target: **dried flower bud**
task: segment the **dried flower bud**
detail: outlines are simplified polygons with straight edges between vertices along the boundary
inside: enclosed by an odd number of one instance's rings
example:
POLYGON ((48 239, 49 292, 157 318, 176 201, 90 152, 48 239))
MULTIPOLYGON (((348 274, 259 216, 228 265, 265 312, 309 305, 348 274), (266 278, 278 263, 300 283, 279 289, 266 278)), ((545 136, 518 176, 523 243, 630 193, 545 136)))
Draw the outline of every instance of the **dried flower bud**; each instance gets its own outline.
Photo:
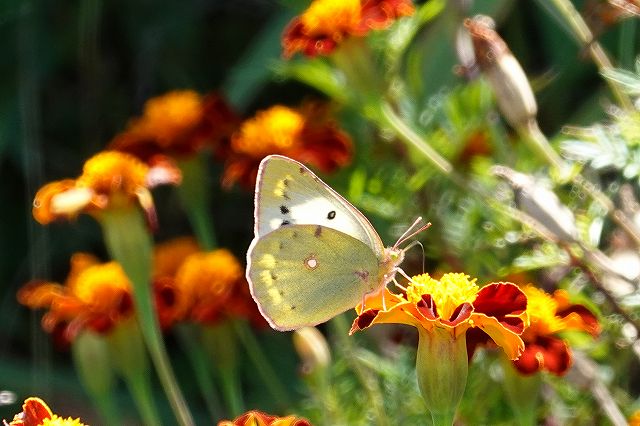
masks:
POLYGON ((537 104, 529 82, 522 68, 509 49, 505 42, 492 27, 492 21, 487 16, 477 16, 472 19, 466 19, 464 25, 471 36, 476 58, 476 62, 494 90, 498 106, 506 120, 516 129, 526 126, 534 119, 537 113, 537 104))
POLYGON ((533 177, 523 174, 504 166, 494 166, 491 170, 493 174, 507 181, 514 191, 516 203, 519 209, 530 216, 542 225, 560 241, 565 242, 577 242, 578 232, 572 211, 562 203, 554 192, 538 183, 533 177))
POLYGON ((319 330, 313 327, 304 327, 293 332, 293 344, 302 361, 302 370, 303 374, 308 375, 313 373, 319 369, 323 369, 328 366, 331 360, 330 350, 327 342, 325 338, 319 330))

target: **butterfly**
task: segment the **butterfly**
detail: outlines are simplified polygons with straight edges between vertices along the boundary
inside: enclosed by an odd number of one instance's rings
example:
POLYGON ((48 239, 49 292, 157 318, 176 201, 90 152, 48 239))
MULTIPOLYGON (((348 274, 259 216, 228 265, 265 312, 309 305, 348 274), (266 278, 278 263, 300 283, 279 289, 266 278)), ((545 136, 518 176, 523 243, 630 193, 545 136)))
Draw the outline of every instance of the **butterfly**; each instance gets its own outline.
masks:
POLYGON ((375 294, 393 280, 406 251, 397 247, 406 238, 407 231, 393 247, 385 248, 377 232, 362 213, 302 164, 285 156, 271 155, 263 159, 259 167, 255 191, 254 230, 255 236, 248 250, 246 275, 252 295, 264 317, 274 329, 284 331, 321 323, 357 305, 367 295, 375 294))

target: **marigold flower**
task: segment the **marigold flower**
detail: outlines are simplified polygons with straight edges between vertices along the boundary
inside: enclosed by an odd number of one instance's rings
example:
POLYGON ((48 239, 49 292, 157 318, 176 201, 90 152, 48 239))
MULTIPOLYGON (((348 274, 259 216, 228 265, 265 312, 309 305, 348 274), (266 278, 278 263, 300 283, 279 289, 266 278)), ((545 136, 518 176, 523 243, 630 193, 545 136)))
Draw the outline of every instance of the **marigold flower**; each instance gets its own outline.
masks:
POLYGON ((394 294, 386 290, 374 298, 366 300, 366 308, 363 312, 360 305, 356 308, 358 315, 353 324, 351 334, 379 323, 401 323, 431 331, 435 328, 445 329, 455 339, 473 327, 478 327, 492 338, 506 353, 512 359, 518 358, 525 347, 520 336, 525 328, 527 299, 521 290, 513 283, 492 283, 480 288, 473 279, 462 273, 446 273, 438 281, 426 274, 413 277, 405 295, 394 294), (386 309, 381 309, 383 305, 383 296, 386 309))
POLYGON ((359 37, 365 36, 370 30, 379 30, 387 28, 399 17, 410 15, 415 11, 411 0, 314 0, 311 4, 302 14, 291 21, 284 32, 282 41, 285 57, 290 57, 299 50, 307 56, 326 55, 330 53, 345 39, 352 36, 359 37))
POLYGON ((634 412, 628 420, 628 425, 631 426, 640 426, 640 410, 638 410, 634 412))
POLYGON ((104 151, 95 155, 85 162, 82 175, 73 181, 69 179, 50 183, 42 187, 35 196, 33 207, 34 218, 42 224, 47 224, 56 219, 70 219, 81 213, 97 214, 103 209, 128 205, 133 200, 137 201, 145 211, 150 224, 155 226, 155 211, 149 189, 157 185, 168 183, 177 184, 180 180, 180 172, 167 159, 158 159, 155 165, 150 166, 130 155, 115 151, 104 151))
POLYGON ((165 326, 176 321, 187 320, 210 324, 228 317, 237 317, 249 319, 255 326, 261 326, 265 323, 248 291, 241 264, 231 252, 225 249, 219 249, 208 252, 202 252, 192 237, 181 237, 156 245, 154 252, 154 268, 153 279, 156 292, 159 316, 165 326))
POLYGON ((126 130, 114 138, 110 145, 111 149, 130 153, 146 161, 159 154, 181 157, 193 155, 207 147, 215 147, 220 141, 228 139, 240 122, 239 118, 231 109, 225 100, 218 94, 201 95, 192 90, 184 90, 170 92, 146 101, 142 117, 132 119, 126 130))
POLYGON ((419 387, 436 424, 452 423, 456 410, 465 388, 468 369, 467 332, 474 327, 491 337, 505 352, 510 359, 516 359, 524 349, 524 344, 520 336, 526 325, 527 316, 526 312, 527 300, 523 292, 513 283, 492 283, 480 288, 473 279, 462 273, 447 273, 437 280, 426 274, 412 277, 405 294, 394 294, 386 289, 366 301, 366 310, 360 304, 356 309, 358 316, 353 323, 351 334, 378 323, 396 323, 412 325, 418 329, 419 337, 416 367, 419 387))
POLYGON ((225 420, 218 423, 218 426, 311 426, 311 424, 305 419, 291 415, 284 417, 279 417, 267 414, 263 412, 255 410, 252 410, 238 417, 232 421, 225 420))
POLYGON ((600 331, 600 327, 594 314, 581 304, 570 304, 567 291, 557 290, 551 295, 531 285, 527 285, 522 288, 529 302, 527 309, 531 323, 522 335, 525 345, 525 349, 521 357, 513 364, 522 374, 532 374, 544 370, 559 376, 565 374, 571 365, 572 359, 569 347, 557 334, 566 330, 576 330, 585 331, 596 337, 600 331))
POLYGON ((19 290, 17 297, 20 303, 33 309, 44 308, 48 309, 42 320, 43 328, 50 333, 63 325, 63 337, 71 342, 81 330, 87 327, 98 333, 106 333, 118 322, 131 315, 133 310, 131 299, 131 283, 117 262, 99 263, 95 257, 85 253, 77 253, 72 256, 70 272, 64 285, 47 282, 31 282, 19 290))
POLYGON ((42 399, 35 397, 31 397, 26 399, 22 407, 24 410, 20 413, 15 415, 13 420, 9 424, 9 426, 84 426, 80 419, 64 418, 54 414, 48 406, 42 399))
POLYGON ((232 138, 223 178, 223 185, 230 186, 238 180, 246 187, 254 187, 259 162, 268 154, 281 154, 314 166, 327 173, 344 166, 349 163, 352 153, 352 145, 350 137, 340 129, 330 115, 327 106, 316 103, 306 103, 299 109, 294 109, 280 105, 258 112, 253 118, 246 120, 232 138))

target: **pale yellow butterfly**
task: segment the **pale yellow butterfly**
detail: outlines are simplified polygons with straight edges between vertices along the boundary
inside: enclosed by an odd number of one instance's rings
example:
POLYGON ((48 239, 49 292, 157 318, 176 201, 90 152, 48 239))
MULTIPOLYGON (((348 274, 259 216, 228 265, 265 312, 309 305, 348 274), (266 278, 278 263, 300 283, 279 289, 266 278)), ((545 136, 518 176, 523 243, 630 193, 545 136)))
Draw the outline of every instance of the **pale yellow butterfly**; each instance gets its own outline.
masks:
POLYGON ((393 247, 385 248, 380 238, 366 217, 301 163, 280 155, 271 155, 262 160, 259 168, 255 193, 255 235, 247 254, 247 277, 252 295, 263 315, 274 329, 284 331, 321 323, 357 305, 365 296, 381 290, 393 279, 404 256, 404 250, 397 245, 408 238, 405 233, 393 247))

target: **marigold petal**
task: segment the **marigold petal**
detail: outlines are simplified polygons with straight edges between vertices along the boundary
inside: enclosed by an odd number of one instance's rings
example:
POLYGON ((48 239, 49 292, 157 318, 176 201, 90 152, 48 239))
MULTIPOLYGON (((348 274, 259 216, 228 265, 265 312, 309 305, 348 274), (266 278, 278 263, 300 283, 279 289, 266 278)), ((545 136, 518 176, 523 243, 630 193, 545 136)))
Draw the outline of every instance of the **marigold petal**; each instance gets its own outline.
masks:
POLYGON ((428 328, 423 325, 415 314, 409 313, 413 305, 409 302, 403 302, 395 305, 387 310, 368 309, 363 312, 354 320, 350 333, 351 334, 369 327, 375 324, 390 323, 405 324, 417 327, 428 328))
POLYGON ((564 341, 558 338, 550 336, 539 336, 534 342, 528 342, 523 353, 519 359, 513 362, 515 366, 522 374, 533 374, 540 370, 544 370, 559 376, 565 375, 571 365, 572 361, 570 350, 564 341))
POLYGON ((358 32, 366 34, 369 30, 381 30, 390 26, 394 21, 403 16, 408 16, 414 13, 415 9, 411 0, 362 0, 361 13, 361 20, 358 28, 358 32))
MULTIPOLYGON (((52 208, 52 199, 56 196, 69 190, 75 187, 75 180, 69 179, 51 182, 50 182, 39 189, 34 199, 32 213, 36 221, 44 225, 48 224, 61 217, 60 213, 55 213, 52 208)), ((62 215, 63 219, 71 217, 74 215, 62 215)))
POLYGON ((517 285, 510 283, 500 282, 489 284, 481 288, 473 304, 475 312, 481 313, 501 319, 507 316, 519 315, 526 311, 527 303, 527 297, 517 285))
POLYGON ((473 312, 473 306, 469 303, 465 302, 457 307, 454 311, 449 319, 441 319, 440 321, 441 323, 449 326, 454 327, 468 320, 471 316, 473 312))
POLYGON ((556 290, 553 295, 554 299, 558 302, 558 307, 556 313, 557 316, 563 318, 564 324, 567 329, 581 330, 589 332, 594 337, 600 334, 600 325, 597 318, 594 313, 584 306, 579 304, 571 304, 569 301, 569 294, 564 290, 556 290))
POLYGON ((218 423, 218 426, 311 426, 307 420, 291 415, 284 417, 277 417, 257 410, 253 410, 243 414, 232 421, 225 420, 218 423))
POLYGON ((20 413, 15 415, 13 421, 8 425, 13 426, 38 426, 46 419, 52 418, 53 414, 51 410, 48 406, 42 399, 35 397, 29 397, 24 402, 22 407, 23 411, 20 413))
POLYGON ((522 339, 519 334, 512 331, 496 318, 480 313, 474 313, 471 318, 473 322, 473 326, 478 327, 488 335, 489 335, 494 342, 504 350, 507 356, 511 359, 517 359, 521 354, 525 347, 522 339))

